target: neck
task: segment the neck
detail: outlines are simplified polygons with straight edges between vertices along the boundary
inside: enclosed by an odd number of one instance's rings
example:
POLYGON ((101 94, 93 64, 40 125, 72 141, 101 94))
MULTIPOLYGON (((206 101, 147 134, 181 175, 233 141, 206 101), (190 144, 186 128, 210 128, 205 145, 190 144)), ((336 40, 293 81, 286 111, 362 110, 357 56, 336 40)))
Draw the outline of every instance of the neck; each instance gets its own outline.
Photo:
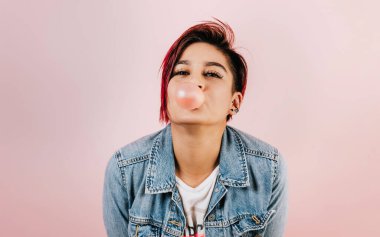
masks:
POLYGON ((207 125, 191 125, 175 124, 171 124, 174 154, 176 162, 176 175, 189 185, 195 187, 210 175, 210 174, 219 163, 218 159, 221 146, 221 142, 224 130, 225 130, 226 124, 207 125))

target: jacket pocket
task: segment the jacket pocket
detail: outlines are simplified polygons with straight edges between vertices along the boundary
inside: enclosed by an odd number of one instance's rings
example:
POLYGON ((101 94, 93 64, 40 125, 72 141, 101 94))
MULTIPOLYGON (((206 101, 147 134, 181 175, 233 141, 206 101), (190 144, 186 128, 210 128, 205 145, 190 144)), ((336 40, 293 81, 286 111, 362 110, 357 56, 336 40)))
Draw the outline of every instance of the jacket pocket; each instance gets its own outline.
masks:
POLYGON ((149 219, 141 218, 131 217, 129 221, 128 232, 129 232, 129 236, 134 237, 159 237, 160 235, 160 231, 161 229, 155 221, 149 219))
POLYGON ((269 221, 275 212, 275 210, 271 210, 261 214, 253 213, 247 214, 240 216, 236 219, 239 219, 231 225, 235 233, 235 235, 245 237, 262 237, 262 234, 269 221))

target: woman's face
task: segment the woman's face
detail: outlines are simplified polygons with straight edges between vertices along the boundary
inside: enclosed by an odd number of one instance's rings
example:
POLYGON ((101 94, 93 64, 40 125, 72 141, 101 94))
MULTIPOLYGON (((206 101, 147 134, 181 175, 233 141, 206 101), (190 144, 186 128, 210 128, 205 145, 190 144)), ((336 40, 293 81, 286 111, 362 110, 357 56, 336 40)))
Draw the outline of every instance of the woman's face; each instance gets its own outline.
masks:
POLYGON ((232 108, 240 107, 242 99, 242 95, 239 91, 232 94, 233 76, 227 61, 227 57, 214 46, 210 44, 202 42, 198 42, 192 44, 185 49, 177 63, 174 67, 173 76, 170 80, 168 86, 168 98, 167 103, 168 115, 171 123, 204 124, 226 123, 227 114, 234 115, 232 108), (190 81, 200 86, 205 98, 204 102, 199 108, 192 110, 184 109, 176 103, 175 96, 175 89, 178 84, 190 81))

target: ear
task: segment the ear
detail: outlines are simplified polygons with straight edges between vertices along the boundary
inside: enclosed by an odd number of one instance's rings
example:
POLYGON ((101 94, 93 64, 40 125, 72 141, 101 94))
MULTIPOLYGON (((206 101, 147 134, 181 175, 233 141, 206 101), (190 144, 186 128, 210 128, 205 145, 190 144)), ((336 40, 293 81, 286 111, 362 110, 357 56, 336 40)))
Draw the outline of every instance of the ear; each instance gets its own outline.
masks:
POLYGON ((230 106, 228 113, 228 114, 232 116, 237 114, 237 113, 240 109, 241 103, 242 105, 243 97, 241 92, 234 92, 234 94, 233 94, 230 106))

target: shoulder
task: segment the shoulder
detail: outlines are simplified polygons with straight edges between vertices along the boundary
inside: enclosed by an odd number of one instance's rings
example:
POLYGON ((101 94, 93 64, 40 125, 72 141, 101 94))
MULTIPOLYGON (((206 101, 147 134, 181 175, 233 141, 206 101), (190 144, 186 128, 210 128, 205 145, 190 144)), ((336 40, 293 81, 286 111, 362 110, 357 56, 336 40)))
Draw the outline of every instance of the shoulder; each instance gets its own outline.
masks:
POLYGON ((112 157, 116 159, 118 163, 119 167, 128 165, 144 161, 144 160, 148 160, 153 144, 158 136, 160 136, 162 132, 162 128, 161 130, 156 131, 144 136, 137 139, 120 147, 113 153, 112 157))
POLYGON ((235 134, 238 140, 239 141, 243 147, 245 155, 249 155, 262 158, 270 159, 276 161, 279 159, 280 153, 276 146, 273 145, 253 135, 236 128, 235 127, 227 126, 227 129, 235 134))
POLYGON ((228 126, 228 129, 235 134, 237 138, 243 147, 244 153, 247 159, 248 166, 254 169, 260 169, 255 172, 264 172, 269 171, 264 168, 267 167, 271 170, 273 177, 279 177, 279 179, 285 180, 287 175, 287 162, 279 149, 275 146, 259 138, 241 130, 234 127, 228 126))

